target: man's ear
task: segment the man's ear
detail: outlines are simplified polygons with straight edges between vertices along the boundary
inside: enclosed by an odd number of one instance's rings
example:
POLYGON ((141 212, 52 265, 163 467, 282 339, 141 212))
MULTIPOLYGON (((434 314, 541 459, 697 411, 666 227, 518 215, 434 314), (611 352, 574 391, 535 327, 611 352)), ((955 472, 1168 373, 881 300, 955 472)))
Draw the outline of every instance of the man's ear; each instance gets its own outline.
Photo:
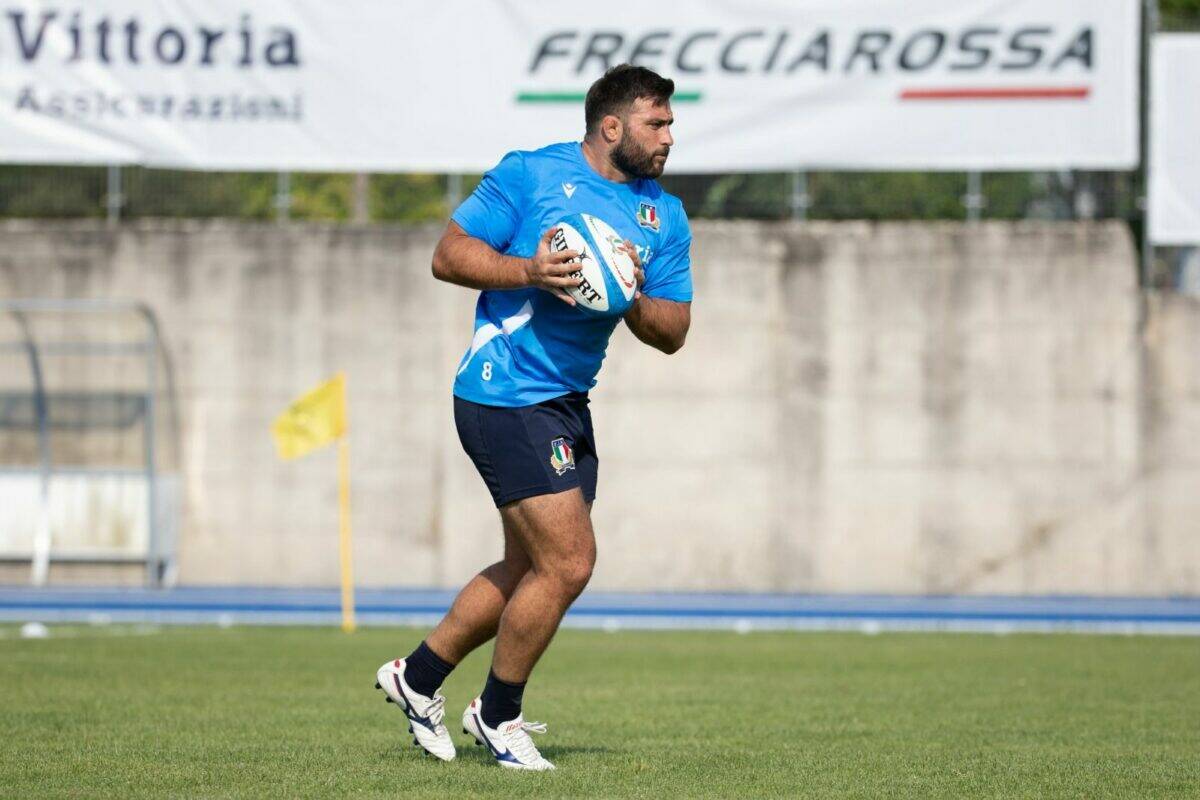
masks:
POLYGON ((615 145, 621 138, 623 126, 620 118, 615 115, 606 115, 601 122, 601 133, 606 143, 610 145, 615 145))

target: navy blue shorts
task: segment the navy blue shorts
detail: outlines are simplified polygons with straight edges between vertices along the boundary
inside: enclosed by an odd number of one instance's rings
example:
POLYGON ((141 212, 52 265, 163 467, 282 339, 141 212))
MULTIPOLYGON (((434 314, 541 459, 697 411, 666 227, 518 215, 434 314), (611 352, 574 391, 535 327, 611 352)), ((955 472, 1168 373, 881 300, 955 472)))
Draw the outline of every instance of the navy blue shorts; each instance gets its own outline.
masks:
POLYGON ((511 408, 482 405, 454 397, 455 422, 462 445, 486 484, 497 507, 528 497, 562 492, 579 487, 586 503, 593 502, 596 492, 598 464, 588 398, 585 393, 572 393, 531 406, 511 408))

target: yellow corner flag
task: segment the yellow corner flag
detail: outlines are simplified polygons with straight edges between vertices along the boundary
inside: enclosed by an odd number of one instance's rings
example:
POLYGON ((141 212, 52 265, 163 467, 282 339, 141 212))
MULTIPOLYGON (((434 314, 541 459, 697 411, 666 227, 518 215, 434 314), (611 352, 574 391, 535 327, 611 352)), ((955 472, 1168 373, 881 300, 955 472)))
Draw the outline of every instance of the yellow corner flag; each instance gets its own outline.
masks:
POLYGON ((334 441, 338 443, 339 505, 342 619, 342 629, 349 633, 356 628, 353 587, 348 445, 347 441, 346 384, 344 373, 339 372, 335 377, 312 390, 293 402, 272 424, 272 431, 279 455, 284 459, 299 458, 334 441))
POLYGON ((273 423, 272 430, 279 455, 285 460, 301 457, 342 437, 347 430, 345 379, 344 373, 338 373, 334 378, 320 385, 293 402, 273 423))

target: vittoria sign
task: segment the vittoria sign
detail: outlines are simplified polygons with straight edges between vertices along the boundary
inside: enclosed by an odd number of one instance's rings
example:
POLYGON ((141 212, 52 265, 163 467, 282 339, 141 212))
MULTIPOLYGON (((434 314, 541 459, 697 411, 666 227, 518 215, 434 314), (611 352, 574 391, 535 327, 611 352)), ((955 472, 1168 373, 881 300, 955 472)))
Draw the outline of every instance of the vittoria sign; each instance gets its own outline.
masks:
POLYGON ((644 65, 676 80, 676 147, 668 169, 695 172, 796 168, 945 169, 1129 168, 1137 162, 1139 0, 864 0, 763 0, 750 4, 697 0, 607 3, 600 18, 585 4, 508 0, 443 0, 437 3, 289 0, 183 2, 179 0, 92 0, 74 3, 0 1, 0 161, 136 163, 217 169, 404 170, 477 171, 492 166, 503 152, 581 136, 583 93, 606 68, 624 61, 644 65))
POLYGON ((131 65, 150 64, 174 65, 188 63, 209 67, 225 61, 246 69, 260 64, 267 67, 294 67, 300 64, 295 30, 281 26, 257 27, 248 11, 232 21, 205 22, 193 20, 146 23, 136 14, 113 14, 82 8, 71 9, 41 6, 38 10, 11 8, 5 13, 10 44, 21 61, 28 63, 44 58, 69 65, 91 62, 98 65, 125 64, 131 65))

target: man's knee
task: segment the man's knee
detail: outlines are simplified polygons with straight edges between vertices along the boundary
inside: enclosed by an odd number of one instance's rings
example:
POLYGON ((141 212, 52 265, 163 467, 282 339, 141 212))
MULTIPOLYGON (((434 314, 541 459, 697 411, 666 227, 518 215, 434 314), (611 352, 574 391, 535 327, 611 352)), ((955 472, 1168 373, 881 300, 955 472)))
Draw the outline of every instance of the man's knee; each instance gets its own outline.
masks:
POLYGON ((564 595, 573 600, 584 590, 591 578, 594 565, 594 557, 580 556, 562 560, 551 565, 549 572, 564 595))

